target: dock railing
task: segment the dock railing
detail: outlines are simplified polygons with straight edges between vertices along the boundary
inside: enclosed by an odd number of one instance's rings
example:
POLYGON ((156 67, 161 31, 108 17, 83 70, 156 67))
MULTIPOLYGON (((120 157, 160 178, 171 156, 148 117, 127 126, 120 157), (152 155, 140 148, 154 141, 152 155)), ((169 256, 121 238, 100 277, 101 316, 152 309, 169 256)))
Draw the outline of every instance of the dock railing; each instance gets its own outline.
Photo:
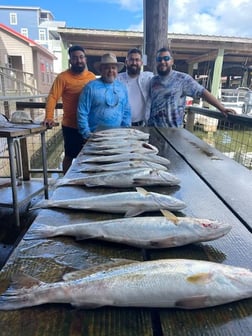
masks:
MULTIPOLYGON (((242 115, 231 115, 224 117, 220 112, 204 108, 193 106, 189 106, 186 111, 185 128, 229 157, 233 159, 249 169, 252 169, 252 116, 242 115)), ((63 151, 63 141, 60 124, 63 112, 61 103, 59 103, 55 112, 59 125, 51 129, 46 132, 46 137, 48 161, 48 172, 50 178, 53 174, 62 175, 62 167, 61 167, 63 151)), ((41 150, 39 147, 39 139, 37 136, 29 137, 28 147, 29 157, 29 173, 36 177, 42 174, 41 150)), ((28 102, 22 99, 15 101, 15 106, 14 110, 24 110, 30 113, 34 120, 43 120, 45 113, 45 102, 31 101, 31 96, 28 102)), ((9 167, 4 168, 8 163, 6 149, 6 143, 5 146, 1 146, 0 156, 1 176, 5 171, 5 175, 8 176, 9 167)), ((17 167, 22 166, 19 161, 23 158, 18 152, 18 145, 17 148, 17 167)))
MULTIPOLYGON (((58 103, 55 110, 55 116, 59 125, 48 130, 45 135, 47 148, 47 158, 48 174, 49 178, 53 174, 62 175, 63 173, 61 165, 63 149, 63 141, 61 129, 61 120, 63 112, 62 107, 62 103, 58 103)), ((0 97, 1 102, 6 106, 2 112, 10 121, 13 112, 22 110, 26 111, 33 121, 37 123, 39 122, 43 122, 45 114, 45 95, 39 95, 35 96, 22 96, 0 97)), ((40 139, 38 135, 36 135, 27 138, 28 163, 22 163, 25 158, 21 156, 19 142, 15 143, 17 178, 20 176, 19 167, 29 167, 29 171, 25 172, 32 177, 41 177, 43 172, 42 167, 42 156, 41 152, 40 139)), ((10 176, 10 170, 6 139, 0 139, 0 159, 1 177, 6 177, 10 176)))
POLYGON ((226 118, 221 112, 194 106, 187 107, 185 122, 185 128, 226 155, 249 169, 252 169, 252 117, 244 114, 238 115, 228 115, 226 118))

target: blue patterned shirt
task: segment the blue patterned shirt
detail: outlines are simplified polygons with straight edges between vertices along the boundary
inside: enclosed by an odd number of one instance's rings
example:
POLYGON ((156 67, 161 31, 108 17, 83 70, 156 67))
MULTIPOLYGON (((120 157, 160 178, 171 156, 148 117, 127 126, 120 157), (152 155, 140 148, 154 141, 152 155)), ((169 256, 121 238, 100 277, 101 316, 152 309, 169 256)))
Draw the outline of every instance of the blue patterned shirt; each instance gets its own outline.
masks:
POLYGON ((100 78, 88 83, 83 89, 80 95, 77 112, 77 119, 79 131, 83 138, 85 139, 89 137, 90 133, 100 129, 120 127, 131 127, 131 112, 128 98, 127 87, 116 79, 113 83, 109 83, 103 82, 100 78))
POLYGON ((172 70, 167 76, 162 76, 156 75, 151 79, 150 88, 151 106, 150 117, 148 121, 148 126, 167 127, 183 127, 183 120, 186 102, 186 95, 195 98, 200 98, 205 88, 196 81, 189 75, 185 73, 172 70))

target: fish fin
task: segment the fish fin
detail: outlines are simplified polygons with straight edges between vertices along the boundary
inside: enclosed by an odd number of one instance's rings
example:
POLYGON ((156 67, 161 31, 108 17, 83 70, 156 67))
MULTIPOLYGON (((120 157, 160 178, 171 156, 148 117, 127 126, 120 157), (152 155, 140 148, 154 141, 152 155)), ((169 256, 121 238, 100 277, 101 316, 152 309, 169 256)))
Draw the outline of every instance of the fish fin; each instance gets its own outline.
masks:
POLYGON ((112 261, 95 266, 93 266, 83 270, 79 270, 71 272, 64 274, 63 279, 64 281, 74 280, 86 277, 90 275, 101 271, 105 271, 112 268, 118 267, 129 264, 138 262, 137 260, 125 259, 115 258, 110 260, 112 261))
POLYGON ((55 188, 69 184, 69 183, 71 180, 72 179, 64 178, 60 178, 62 179, 58 179, 54 185, 55 188))
POLYGON ((133 208, 129 208, 125 214, 124 218, 125 217, 133 217, 143 213, 144 211, 145 213, 145 210, 141 208, 131 207, 133 208))
POLYGON ((97 183, 88 182, 88 181, 82 184, 86 186, 86 187, 90 187, 103 186, 102 184, 98 184, 97 186, 97 183))
POLYGON ((178 246, 177 240, 176 237, 170 237, 168 238, 155 240, 151 240, 149 246, 147 247, 152 248, 169 248, 178 246))
POLYGON ((136 187, 136 191, 141 194, 145 196, 149 193, 147 190, 142 187, 136 187))
POLYGON ((49 206, 51 202, 49 201, 51 200, 45 200, 41 201, 35 204, 29 208, 29 211, 36 210, 36 209, 45 208, 49 206))
POLYGON ((117 266, 125 265, 133 263, 137 263, 140 261, 132 259, 118 258, 111 258, 111 265, 114 265, 114 267, 119 267, 117 266))
POLYGON ((103 304, 93 303, 80 303, 82 304, 75 302, 71 302, 71 305, 76 308, 83 309, 95 309, 100 308, 104 306, 103 304))
POLYGON ((160 209, 161 212, 164 216, 165 217, 171 221, 176 225, 177 225, 179 220, 178 217, 168 210, 162 209, 160 209))
POLYGON ((31 276, 21 272, 14 274, 11 278, 11 287, 12 289, 29 288, 43 284, 41 281, 31 276))
POLYGON ((206 273, 197 273, 193 275, 189 276, 188 276, 186 280, 193 283, 197 284, 197 283, 201 284, 202 283, 207 283, 211 281, 212 277, 212 273, 208 272, 204 272, 206 273))
POLYGON ((178 300, 179 301, 176 301, 174 306, 178 308, 190 309, 194 309, 206 307, 206 302, 208 298, 208 296, 206 295, 201 295, 197 296, 194 296, 178 300))
POLYGON ((102 239, 102 236, 100 235, 95 235, 81 234, 83 235, 79 235, 75 237, 76 241, 82 240, 95 239, 102 239))
POLYGON ((91 273, 90 274, 89 269, 85 269, 83 270, 79 270, 67 273, 63 275, 63 280, 66 281, 70 281, 79 279, 84 278, 88 276, 93 273, 91 273))

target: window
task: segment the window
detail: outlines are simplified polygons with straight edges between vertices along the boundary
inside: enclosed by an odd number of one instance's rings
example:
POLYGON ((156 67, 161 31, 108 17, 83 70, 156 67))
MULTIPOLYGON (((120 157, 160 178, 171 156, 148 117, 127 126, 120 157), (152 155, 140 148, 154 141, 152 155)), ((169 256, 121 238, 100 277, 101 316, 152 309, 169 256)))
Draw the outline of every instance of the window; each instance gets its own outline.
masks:
POLYGON ((26 28, 21 28, 21 34, 28 38, 28 29, 26 28))
POLYGON ((10 13, 10 24, 13 25, 17 25, 17 14, 15 13, 10 13))
POLYGON ((45 29, 39 29, 39 40, 41 41, 45 41, 46 39, 46 33, 45 29))
POLYGON ((42 83, 45 83, 45 78, 46 80, 45 75, 46 67, 44 62, 42 61, 41 60, 40 65, 41 77, 42 83))

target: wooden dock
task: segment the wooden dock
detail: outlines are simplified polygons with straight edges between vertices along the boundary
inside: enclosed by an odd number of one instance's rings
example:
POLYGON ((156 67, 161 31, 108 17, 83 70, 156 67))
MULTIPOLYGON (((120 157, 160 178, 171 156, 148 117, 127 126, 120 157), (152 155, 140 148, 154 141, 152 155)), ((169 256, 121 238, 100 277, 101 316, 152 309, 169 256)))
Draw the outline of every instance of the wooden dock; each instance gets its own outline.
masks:
MULTIPOLYGON (((252 259, 250 253, 252 246, 251 224, 252 210, 249 201, 251 194, 251 173, 241 166, 209 146, 184 129, 164 129, 146 128, 142 130, 150 133, 150 143, 159 148, 159 155, 168 158, 171 162, 170 171, 181 179, 180 187, 155 187, 146 189, 171 195, 182 200, 187 204, 187 208, 182 211, 182 215, 214 219, 232 224, 232 230, 225 236, 217 240, 168 249, 144 250, 120 244, 107 243, 96 240, 77 241, 69 237, 59 237, 50 239, 22 240, 17 247, 0 273, 1 291, 12 274, 21 271, 46 282, 60 281, 63 275, 73 269, 84 269, 107 262, 114 258, 124 258, 142 261, 147 260, 183 258, 213 261, 219 263, 252 269, 252 259)), ((173 308, 125 308, 107 307, 96 309, 75 309, 67 304, 48 304, 15 311, 0 311, 0 328, 2 336, 57 336, 61 335, 74 336, 162 336, 173 335, 186 336, 190 335, 247 336, 252 335, 252 298, 228 304, 210 308, 191 310, 185 310, 173 308)), ((45 209, 40 211, 31 228, 43 223, 55 226, 83 222, 94 222, 98 220, 116 218, 116 215, 102 213, 53 209, 45 209)), ((102 188, 91 188, 76 186, 66 186, 55 189, 51 198, 56 199, 74 198, 120 191, 118 189, 102 188)), ((83 157, 82 152, 66 175, 69 178, 82 175, 76 172, 78 163, 83 157)))

